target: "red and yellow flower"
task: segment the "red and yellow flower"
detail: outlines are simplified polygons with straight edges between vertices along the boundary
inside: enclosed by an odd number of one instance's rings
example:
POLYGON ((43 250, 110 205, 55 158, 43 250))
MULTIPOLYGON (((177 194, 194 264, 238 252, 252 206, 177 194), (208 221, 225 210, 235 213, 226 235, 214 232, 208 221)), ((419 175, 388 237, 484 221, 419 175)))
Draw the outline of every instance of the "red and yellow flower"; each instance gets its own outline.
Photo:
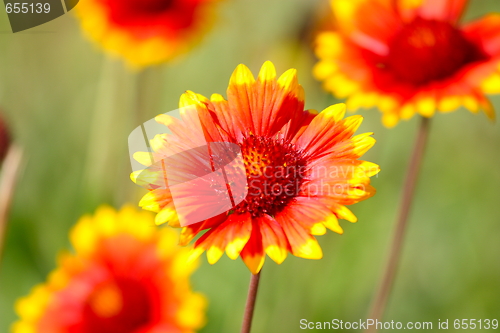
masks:
POLYGON ((170 332, 185 333, 192 332, 204 324, 205 297, 191 291, 188 279, 190 274, 196 267, 195 262, 185 263, 189 251, 176 247, 177 233, 168 228, 159 229, 154 226, 154 220, 150 213, 138 211, 131 207, 124 207, 118 212, 108 207, 101 207, 94 216, 84 216, 71 231, 70 238, 76 254, 64 253, 59 257, 59 267, 51 272, 46 283, 36 286, 29 296, 20 299, 16 304, 16 310, 21 319, 13 325, 13 333, 149 333, 170 332))
MULTIPOLYGON (((239 65, 232 75, 227 92, 228 100, 216 93, 209 99, 189 91, 180 98, 181 120, 163 114, 155 119, 167 126, 171 133, 156 136, 151 142, 155 157, 147 153, 136 153, 136 160, 149 167, 152 160, 161 160, 161 155, 167 156, 179 146, 197 147, 202 145, 202 141, 231 143, 240 147, 247 190, 244 199, 231 209, 215 216, 183 228, 180 243, 185 246, 198 235, 206 231, 195 243, 193 256, 198 256, 206 250, 209 263, 214 264, 225 252, 232 260, 241 257, 252 273, 256 274, 262 268, 266 254, 278 264, 284 261, 288 252, 301 258, 320 259, 323 253, 314 236, 324 234, 327 228, 341 234, 343 231, 337 219, 356 222, 356 218, 346 206, 368 198, 376 192, 370 185, 370 178, 380 170, 376 164, 358 160, 375 142, 370 133, 353 135, 363 120, 360 115, 344 118, 345 106, 341 104, 331 106, 320 113, 310 110, 304 111, 304 90, 298 83, 295 69, 290 69, 278 78, 273 63, 265 62, 256 80, 246 65, 239 65), (281 188, 288 191, 269 190, 281 188), (193 123, 195 118, 201 125, 193 123), (204 128, 197 132, 195 128, 204 128)), ((174 227, 180 226, 170 188, 153 184, 154 172, 162 179, 161 170, 152 169, 132 173, 132 179, 142 185, 150 179, 149 191, 140 202, 141 207, 158 213, 155 220, 159 224, 167 222, 174 227)), ((192 206, 197 207, 202 200, 193 200, 192 206)))
POLYGON ((494 118, 494 111, 485 94, 500 93, 500 14, 490 14, 478 20, 465 24, 458 22, 469 0, 331 0, 335 22, 333 27, 317 34, 315 52, 320 60, 314 69, 315 76, 324 83, 324 88, 340 98, 347 98, 347 105, 350 109, 378 107, 383 114, 383 123, 389 127, 396 125, 400 119, 410 119, 415 113, 430 118, 436 111, 449 112, 463 106, 475 113, 482 109, 490 118, 494 118))
POLYGON ((86 0, 80 2, 76 8, 77 15, 80 19, 82 27, 88 36, 112 54, 122 56, 134 67, 141 67, 159 64, 187 51, 195 44, 208 29, 211 24, 213 16, 213 8, 215 0, 86 0))

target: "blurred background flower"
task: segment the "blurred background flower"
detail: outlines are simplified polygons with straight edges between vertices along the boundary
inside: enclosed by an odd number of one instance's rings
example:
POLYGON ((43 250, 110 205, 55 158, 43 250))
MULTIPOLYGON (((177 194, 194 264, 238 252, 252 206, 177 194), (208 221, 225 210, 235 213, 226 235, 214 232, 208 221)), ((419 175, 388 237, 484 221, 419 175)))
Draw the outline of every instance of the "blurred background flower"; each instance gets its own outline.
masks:
POLYGON ((377 106, 383 114, 383 123, 388 127, 394 127, 400 119, 409 119, 416 113, 429 118, 437 111, 450 112, 462 105, 475 113, 482 109, 490 118, 494 118, 494 109, 484 93, 500 93, 500 14, 490 14, 466 24, 458 23, 469 0, 425 0, 419 1, 355 0, 331 0, 334 17, 334 28, 317 34, 315 51, 320 60, 314 69, 315 76, 324 82, 324 88, 340 98, 348 98, 348 107, 353 109, 377 106))
MULTIPOLYGON (((124 72, 109 78, 112 85, 100 83, 105 55, 81 37, 79 22, 73 15, 67 15, 24 33, 16 34, 5 33, 0 35, 0 98, 12 135, 25 150, 26 166, 15 192, 0 270, 0 332, 7 332, 16 317, 13 306, 16 299, 29 293, 32 286, 43 281, 54 265, 54 257, 61 248, 68 248, 67 233, 81 215, 93 212, 102 201, 118 207, 127 202, 138 202, 144 190, 131 182, 126 137, 142 122, 178 107, 179 96, 189 89, 206 96, 226 89, 230 75, 238 64, 245 63, 255 73, 266 59, 272 60, 281 74, 289 68, 297 68, 300 82, 306 91, 306 109, 320 110, 339 101, 323 90, 310 71, 317 60, 311 51, 312 39, 308 39, 319 15, 329 10, 328 1, 318 0, 231 0, 218 3, 218 18, 198 46, 170 66, 161 66, 157 77, 168 87, 157 91, 157 85, 150 85, 148 91, 157 103, 146 106, 142 119, 137 119, 133 112, 134 77, 124 72), (104 141, 112 145, 117 158, 97 149, 106 163, 97 163, 86 156, 90 143, 100 147, 104 141), (93 132, 95 119, 89 115, 98 103, 99 116, 111 118, 113 131, 93 132), (85 174, 96 170, 104 172, 107 177, 89 184, 85 174)), ((422 180, 416 195, 415 210, 392 300, 387 309, 387 318, 402 321, 436 321, 445 318, 493 318, 500 312, 498 297, 500 276, 498 236, 500 232, 498 194, 500 174, 493 169, 500 164, 500 123, 491 124, 485 117, 474 117, 474 127, 468 112, 435 115, 422 180)), ((290 256, 280 266, 268 265, 262 278, 253 327, 256 332, 300 332, 299 319, 326 321, 333 317, 348 321, 358 320, 366 315, 383 266, 406 162, 417 123, 415 118, 388 131, 382 126, 378 112, 366 112, 358 133, 373 131, 377 143, 363 158, 383 166, 383 171, 371 180, 378 194, 351 207, 360 222, 343 224, 343 236, 331 232, 317 239, 323 251, 323 260, 307 260, 290 256)), ((203 259, 191 278, 193 288, 204 293, 210 301, 207 324, 199 332, 232 333, 239 331, 248 285, 248 269, 242 261, 234 262, 224 255, 214 268, 203 259)), ((471 0, 462 21, 470 22, 491 12, 500 12, 498 0, 471 0)), ((6 15, 0 13, 0 31, 11 31, 6 15)), ((121 61, 111 61, 108 71, 123 68, 121 61)), ((500 108, 500 96, 495 95, 490 98, 495 107, 500 108)))
POLYGON ((178 234, 169 229, 159 229, 154 226, 152 215, 127 206, 118 211, 106 206, 98 209, 94 216, 84 216, 75 226, 69 235, 76 253, 63 252, 59 257, 57 269, 51 272, 46 283, 36 286, 29 296, 20 299, 16 304, 16 309, 21 319, 13 325, 13 333, 100 333, 157 332, 190 333, 204 325, 204 310, 206 302, 204 297, 191 291, 189 283, 189 276, 196 267, 195 263, 186 263, 188 250, 179 248, 176 243, 178 234))
POLYGON ((134 67, 142 67, 159 64, 187 51, 205 34, 212 22, 215 12, 213 8, 216 0, 86 0, 80 2, 76 9, 77 14, 81 22, 82 27, 88 36, 106 50, 113 54, 123 57, 134 67))

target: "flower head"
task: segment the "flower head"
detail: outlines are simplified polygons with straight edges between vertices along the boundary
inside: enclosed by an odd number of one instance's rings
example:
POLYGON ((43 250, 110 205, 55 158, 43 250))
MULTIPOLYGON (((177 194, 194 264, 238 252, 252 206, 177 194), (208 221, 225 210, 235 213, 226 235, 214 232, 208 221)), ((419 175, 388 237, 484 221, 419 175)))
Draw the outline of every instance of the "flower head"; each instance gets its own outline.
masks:
POLYGON ((500 93, 500 14, 491 14, 465 25, 458 22, 468 0, 331 0, 336 23, 334 28, 317 34, 315 51, 320 60, 314 70, 315 77, 324 82, 324 88, 340 98, 348 98, 347 104, 350 109, 378 106, 383 114, 383 123, 389 127, 396 125, 400 119, 408 119, 417 113, 430 118, 435 111, 450 112, 462 105, 474 113, 482 109, 490 118, 494 118, 494 111, 485 93, 500 93))
POLYGON ((194 263, 186 264, 187 250, 177 248, 176 243, 177 234, 171 229, 164 228, 160 230, 155 228, 152 216, 145 212, 139 212, 131 207, 125 207, 118 212, 108 207, 101 207, 93 217, 85 216, 76 225, 70 233, 70 239, 76 251, 75 255, 64 252, 59 258, 59 267, 50 274, 47 282, 34 288, 29 296, 20 299, 15 306, 21 319, 13 325, 13 333, 118 333, 165 332, 190 333, 203 325, 205 300, 202 296, 191 291, 188 278, 195 267, 194 263))
MULTIPOLYGON (((284 261, 288 252, 301 258, 318 259, 322 257, 322 251, 314 236, 324 234, 327 228, 339 233, 343 232, 338 222, 339 217, 355 223, 356 218, 346 206, 364 200, 376 192, 370 185, 370 177, 379 171, 378 165, 358 160, 375 142, 370 133, 353 136, 362 121, 361 115, 344 118, 345 106, 340 104, 332 106, 319 113, 312 110, 304 110, 304 91, 297 81, 296 70, 290 69, 278 78, 273 63, 265 62, 256 80, 247 67, 239 65, 232 75, 227 92, 228 100, 216 93, 209 99, 189 91, 181 97, 180 108, 188 107, 180 120, 164 115, 157 116, 157 121, 166 125, 172 133, 156 136, 150 143, 158 158, 172 155, 178 147, 201 147, 202 141, 231 143, 238 147, 242 163, 233 173, 244 172, 246 195, 236 201, 233 207, 203 221, 183 227, 180 243, 185 246, 197 235, 207 230, 195 243, 194 257, 206 250, 209 263, 216 263, 225 251, 232 260, 241 257, 253 274, 259 272, 267 255, 278 264, 284 261)), ((180 226, 171 188, 159 186, 153 179, 148 192, 139 203, 143 208, 157 212, 156 222, 180 226)), ((155 178, 154 173, 162 177, 161 171, 152 167, 146 175, 134 173, 131 179, 143 183, 155 178)), ((204 200, 185 197, 184 204, 196 210, 204 200)), ((151 157, 146 153, 134 155, 138 161, 147 166, 151 165, 151 157)), ((192 174, 191 164, 198 162, 180 163, 192 174)), ((229 182, 228 187, 234 189, 233 183, 229 182)))
POLYGON ((200 39, 201 35, 208 29, 213 17, 212 8, 215 0, 88 0, 80 2, 76 9, 84 30, 91 39, 97 42, 106 50, 114 54, 124 57, 132 66, 141 67, 159 64, 169 60, 180 54, 185 52, 200 39))

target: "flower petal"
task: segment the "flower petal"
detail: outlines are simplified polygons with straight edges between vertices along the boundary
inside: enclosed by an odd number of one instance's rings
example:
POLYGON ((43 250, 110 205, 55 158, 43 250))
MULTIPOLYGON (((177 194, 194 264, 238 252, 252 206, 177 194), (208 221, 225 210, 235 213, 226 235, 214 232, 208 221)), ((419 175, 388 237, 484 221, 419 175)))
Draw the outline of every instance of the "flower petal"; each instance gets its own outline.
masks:
POLYGON ((262 241, 263 247, 267 255, 274 261, 278 264, 280 264, 286 259, 288 250, 291 250, 290 246, 288 243, 287 238, 282 228, 276 220, 268 215, 265 215, 257 220, 259 225, 262 237, 262 241))
POLYGON ((483 17, 464 26, 463 30, 468 39, 481 46, 481 47, 488 55, 493 56, 498 59, 500 51, 500 14, 494 13, 496 14, 490 14, 483 17))
POLYGON ((221 124, 231 125, 227 118, 231 117, 233 125, 254 135, 271 135, 281 129, 295 113, 303 112, 304 98, 303 88, 297 83, 296 70, 290 70, 286 72, 277 79, 274 65, 270 62, 265 62, 256 81, 249 69, 243 65, 239 65, 233 74, 227 92, 229 110, 224 108, 224 103, 217 100, 214 104, 223 104, 213 108, 221 119, 221 124), (234 116, 229 116, 221 112, 233 112, 234 116))
POLYGON ((451 22, 455 22, 459 20, 469 0, 423 0, 422 5, 418 7, 418 14, 423 18, 431 20, 447 21, 451 22))
POLYGON ((257 274, 261 269, 264 263, 265 259, 265 255, 263 247, 261 234, 259 226, 254 220, 252 226, 252 230, 250 238, 243 249, 240 254, 245 264, 251 272, 253 274, 257 274))
POLYGON ((321 248, 314 237, 306 231, 299 221, 295 220, 288 214, 282 212, 276 216, 276 219, 282 227, 290 245, 292 254, 298 257, 309 259, 321 259, 323 255, 321 248))
POLYGON ((390 1, 378 0, 379 1, 361 0, 336 0, 331 2, 335 17, 338 21, 341 29, 356 43, 360 46, 377 54, 384 55, 388 53, 388 42, 397 30, 400 23, 399 18, 393 9, 390 1))
POLYGON ((250 214, 246 213, 247 214, 231 214, 223 223, 213 227, 195 242, 195 247, 207 250, 207 257, 210 264, 213 264, 217 262, 225 251, 230 258, 234 260, 239 256, 243 248, 247 243, 250 237, 252 229, 252 226, 250 214))
POLYGON ((360 115, 353 116, 340 120, 345 111, 345 104, 338 104, 327 109, 316 116, 302 134, 296 141, 296 145, 302 149, 306 150, 313 157, 318 157, 325 153, 330 152, 335 145, 350 138, 361 124, 363 119, 360 115))

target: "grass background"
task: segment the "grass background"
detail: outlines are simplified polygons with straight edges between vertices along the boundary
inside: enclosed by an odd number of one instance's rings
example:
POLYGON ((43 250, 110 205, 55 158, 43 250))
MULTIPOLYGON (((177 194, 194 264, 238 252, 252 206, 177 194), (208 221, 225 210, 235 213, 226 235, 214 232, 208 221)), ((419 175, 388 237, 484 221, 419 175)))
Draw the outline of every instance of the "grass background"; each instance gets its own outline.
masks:
MULTIPOLYGON (((0 272, 0 332, 7 332, 15 317, 12 304, 19 297, 27 294, 33 285, 42 282, 55 265, 56 252, 69 246, 67 232, 83 213, 92 213, 99 204, 106 203, 119 207, 127 201, 135 202, 146 191, 130 183, 126 136, 138 125, 156 115, 176 108, 180 94, 188 89, 208 96, 212 93, 224 93, 231 73, 238 63, 245 63, 256 73, 265 60, 272 60, 280 73, 293 66, 299 70, 299 79, 306 89, 306 107, 320 110, 337 101, 321 90, 321 85, 312 78, 311 68, 315 61, 307 42, 298 42, 317 14, 323 12, 325 2, 316 0, 233 0, 218 5, 219 19, 201 44, 189 54, 168 64, 148 71, 141 77, 148 83, 144 112, 136 114, 133 99, 137 78, 118 60, 110 59, 83 37, 74 15, 67 15, 42 26, 17 34, 11 34, 5 12, 0 12, 0 105, 17 143, 25 148, 26 162, 15 195, 0 272)), ((401 322, 500 318, 500 207, 499 203, 500 123, 490 123, 483 114, 475 115, 461 109, 451 114, 439 114, 432 120, 432 130, 415 201, 398 277, 385 318, 401 322)), ((383 171, 372 181, 378 192, 374 198, 351 207, 360 221, 356 224, 341 222, 346 232, 341 236, 330 232, 318 238, 325 254, 323 260, 313 261, 290 257, 279 267, 268 259, 263 271, 254 324, 254 332, 300 332, 298 320, 327 321, 336 318, 349 322, 365 318, 384 263, 398 206, 400 189, 418 122, 416 118, 388 130, 381 125, 379 111, 362 111, 365 120, 359 132, 373 131, 378 143, 364 158, 380 165, 383 171)), ((250 274, 240 259, 234 262, 225 257, 213 267, 204 260, 192 278, 194 289, 205 293, 210 300, 207 326, 200 332, 238 332, 250 274)), ((465 21, 492 11, 500 12, 498 0, 471 0, 465 21)), ((492 96, 493 103, 500 111, 500 97, 492 96)))

